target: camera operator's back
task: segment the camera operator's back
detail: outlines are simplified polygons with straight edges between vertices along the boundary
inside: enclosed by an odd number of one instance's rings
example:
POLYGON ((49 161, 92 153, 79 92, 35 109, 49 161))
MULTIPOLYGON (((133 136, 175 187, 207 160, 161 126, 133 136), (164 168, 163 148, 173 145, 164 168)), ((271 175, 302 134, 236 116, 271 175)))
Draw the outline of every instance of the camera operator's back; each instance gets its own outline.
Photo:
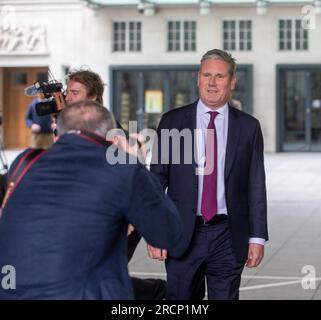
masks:
MULTIPOLYGON (((127 269, 127 225, 131 222, 148 242, 155 246, 169 249, 178 242, 181 234, 181 225, 176 208, 164 193, 158 181, 140 164, 110 164, 106 158, 106 150, 117 154, 116 146, 103 146, 91 131, 88 135, 81 132, 70 132, 65 134, 31 166, 12 194, 3 212, 0 222, 0 265, 11 264, 17 269, 16 290, 5 290, 0 287, 0 299, 133 299, 132 288, 127 269)), ((21 156, 13 163, 14 168, 19 162, 21 156)))

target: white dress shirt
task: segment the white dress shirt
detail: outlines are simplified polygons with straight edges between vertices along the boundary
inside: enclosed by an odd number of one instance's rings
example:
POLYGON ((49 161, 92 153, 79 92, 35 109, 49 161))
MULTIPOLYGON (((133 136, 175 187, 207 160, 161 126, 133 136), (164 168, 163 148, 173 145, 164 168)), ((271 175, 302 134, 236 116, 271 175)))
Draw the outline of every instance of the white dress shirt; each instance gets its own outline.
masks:
MULTIPOLYGON (((223 107, 216 110, 219 114, 216 116, 214 121, 217 135, 217 198, 218 210, 217 214, 227 214, 224 180, 225 157, 227 141, 228 125, 228 106, 226 103, 223 107)), ((213 111, 204 105, 201 100, 199 100, 197 106, 197 161, 199 173, 198 178, 198 199, 197 214, 202 216, 201 209, 201 204, 203 188, 203 172, 205 160, 205 149, 206 133, 210 118, 209 112, 213 111)))

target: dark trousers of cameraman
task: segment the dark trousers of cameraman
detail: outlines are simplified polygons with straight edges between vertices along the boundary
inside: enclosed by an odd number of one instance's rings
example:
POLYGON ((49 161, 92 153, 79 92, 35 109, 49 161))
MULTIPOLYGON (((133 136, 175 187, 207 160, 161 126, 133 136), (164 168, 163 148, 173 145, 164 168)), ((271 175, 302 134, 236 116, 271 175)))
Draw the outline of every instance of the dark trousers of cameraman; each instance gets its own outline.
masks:
POLYGON ((52 133, 32 133, 31 136, 31 147, 37 149, 46 149, 50 148, 54 141, 54 137, 52 133))
MULTIPOLYGON (((135 300, 161 300, 165 298, 166 290, 166 281, 161 279, 142 279, 134 277, 131 277, 135 296, 135 300)), ((128 263, 132 257, 137 246, 141 238, 140 234, 135 230, 128 236, 128 263)))

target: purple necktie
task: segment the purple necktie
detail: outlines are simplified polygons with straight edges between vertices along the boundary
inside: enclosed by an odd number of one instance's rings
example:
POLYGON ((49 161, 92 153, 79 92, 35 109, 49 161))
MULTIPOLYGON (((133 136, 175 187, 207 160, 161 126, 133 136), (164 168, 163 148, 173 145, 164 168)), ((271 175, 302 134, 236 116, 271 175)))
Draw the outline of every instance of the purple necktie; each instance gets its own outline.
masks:
POLYGON ((205 149, 205 153, 206 157, 203 181, 203 188, 201 206, 201 211, 203 218, 204 222, 211 220, 217 212, 217 148, 217 136, 214 121, 215 118, 218 114, 218 112, 210 112, 210 119, 207 130, 205 149))

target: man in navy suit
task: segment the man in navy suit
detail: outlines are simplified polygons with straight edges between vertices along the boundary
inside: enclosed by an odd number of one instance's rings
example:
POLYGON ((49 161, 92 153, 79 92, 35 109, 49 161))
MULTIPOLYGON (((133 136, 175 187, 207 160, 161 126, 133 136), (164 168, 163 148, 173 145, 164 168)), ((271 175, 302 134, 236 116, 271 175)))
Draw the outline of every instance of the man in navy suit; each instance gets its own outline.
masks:
MULTIPOLYGON (((16 289, 8 289, 0 288, 0 299, 130 299, 134 297, 132 287, 127 268, 127 227, 130 222, 146 240, 153 245, 168 248, 177 244, 181 237, 182 227, 177 210, 172 202, 163 192, 159 181, 140 164, 110 164, 108 157, 121 150, 113 150, 114 146, 106 142, 105 138, 108 130, 115 128, 115 122, 111 114, 97 102, 87 100, 72 104, 61 111, 57 124, 59 139, 52 147, 41 155, 32 165, 15 188, 5 206, 0 221, 0 266, 11 265, 16 269, 16 289)), ((17 165, 21 155, 12 166, 17 165)))
POLYGON ((214 49, 206 53, 202 58, 198 78, 199 100, 191 104, 165 113, 160 122, 150 170, 155 173, 179 210, 183 223, 183 238, 176 246, 168 251, 162 248, 148 247, 149 255, 153 258, 165 260, 167 273, 167 299, 203 299, 205 292, 205 278, 207 282, 208 299, 238 299, 241 276, 244 265, 251 268, 258 266, 264 256, 264 243, 268 239, 267 226, 267 210, 265 176, 263 153, 263 140, 259 122, 253 117, 229 105, 236 82, 235 72, 236 66, 234 58, 225 51, 214 49), (191 143, 183 143, 182 139, 176 139, 176 147, 173 139, 165 141, 166 134, 176 128, 176 133, 191 132, 191 143), (191 162, 182 160, 183 156, 195 154, 191 162), (176 163, 179 155, 181 163, 176 163))

